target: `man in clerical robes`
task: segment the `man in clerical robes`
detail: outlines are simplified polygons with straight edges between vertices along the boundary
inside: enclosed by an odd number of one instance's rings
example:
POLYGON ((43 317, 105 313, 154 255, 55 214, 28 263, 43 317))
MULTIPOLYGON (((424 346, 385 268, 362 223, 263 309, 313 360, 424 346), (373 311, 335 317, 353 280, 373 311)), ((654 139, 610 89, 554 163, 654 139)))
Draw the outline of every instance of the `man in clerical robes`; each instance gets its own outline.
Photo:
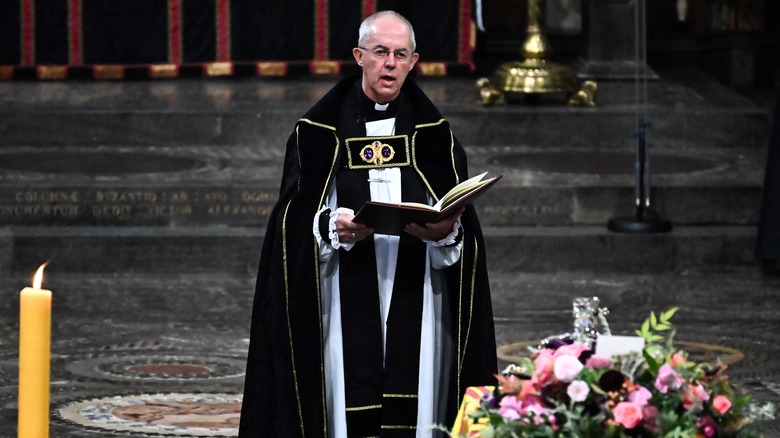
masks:
POLYGON ((366 201, 434 203, 453 186, 467 178, 466 156, 446 121, 420 88, 406 78, 418 60, 412 27, 406 18, 387 10, 367 18, 360 27, 358 46, 352 51, 363 76, 343 79, 300 119, 288 141, 280 197, 272 213, 263 246, 254 301, 250 343, 239 437, 430 437, 435 423, 451 428, 463 391, 469 386, 493 384, 497 363, 483 236, 472 206, 434 224, 408 224, 401 236, 379 234, 351 219, 366 201))

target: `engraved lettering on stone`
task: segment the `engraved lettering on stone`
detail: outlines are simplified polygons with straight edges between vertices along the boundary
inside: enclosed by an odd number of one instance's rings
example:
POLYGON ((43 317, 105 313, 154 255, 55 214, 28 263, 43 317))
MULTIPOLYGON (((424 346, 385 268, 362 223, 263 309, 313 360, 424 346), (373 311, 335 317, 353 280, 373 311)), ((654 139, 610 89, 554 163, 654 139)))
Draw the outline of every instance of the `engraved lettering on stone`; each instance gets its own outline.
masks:
POLYGON ((522 206, 516 205, 507 205, 505 206, 488 206, 482 207, 482 214, 501 216, 512 215, 542 216, 549 215, 556 215, 560 213, 557 207, 548 205, 526 205, 522 206))

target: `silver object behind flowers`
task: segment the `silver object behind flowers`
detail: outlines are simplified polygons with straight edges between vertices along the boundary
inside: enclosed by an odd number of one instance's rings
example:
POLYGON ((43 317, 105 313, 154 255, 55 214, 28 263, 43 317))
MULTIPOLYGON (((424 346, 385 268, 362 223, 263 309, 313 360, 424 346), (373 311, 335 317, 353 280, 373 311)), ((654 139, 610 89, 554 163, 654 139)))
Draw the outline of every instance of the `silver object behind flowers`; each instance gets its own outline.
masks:
POLYGON ((541 341, 539 348, 543 348, 555 340, 577 342, 583 343, 589 347, 592 347, 599 333, 606 334, 610 334, 610 330, 605 316, 610 312, 607 308, 599 307, 600 301, 598 297, 576 297, 572 302, 573 332, 547 337, 541 341))
POLYGON ((578 297, 573 300, 572 307, 574 326, 574 340, 590 346, 595 342, 597 335, 605 330, 609 331, 605 316, 608 314, 608 309, 599 307, 600 301, 598 297, 578 297))

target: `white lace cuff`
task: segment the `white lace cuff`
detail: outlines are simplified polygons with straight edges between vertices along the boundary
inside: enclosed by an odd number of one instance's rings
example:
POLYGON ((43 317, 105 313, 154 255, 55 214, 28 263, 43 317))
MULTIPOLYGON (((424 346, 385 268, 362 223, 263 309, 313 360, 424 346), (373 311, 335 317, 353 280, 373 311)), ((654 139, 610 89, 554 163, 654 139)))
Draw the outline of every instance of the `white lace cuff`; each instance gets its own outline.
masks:
POLYGON ((328 237, 329 237, 331 245, 336 249, 343 248, 348 251, 356 244, 354 243, 343 243, 339 241, 339 237, 336 231, 336 227, 335 223, 340 213, 341 214, 347 214, 354 215, 354 210, 347 208, 340 207, 333 211, 330 212, 328 237))
POLYGON ((437 241, 433 241, 424 239, 422 240, 434 247, 446 247, 453 246, 459 243, 462 237, 460 232, 461 228, 461 221, 460 216, 453 225, 453 229, 449 235, 442 239, 437 241))

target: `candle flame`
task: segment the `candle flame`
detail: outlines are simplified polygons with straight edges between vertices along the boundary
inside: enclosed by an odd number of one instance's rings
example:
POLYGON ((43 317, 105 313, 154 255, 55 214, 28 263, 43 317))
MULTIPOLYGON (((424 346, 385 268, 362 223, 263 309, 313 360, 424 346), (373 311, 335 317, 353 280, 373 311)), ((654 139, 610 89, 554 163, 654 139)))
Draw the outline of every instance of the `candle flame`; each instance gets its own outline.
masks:
POLYGON ((34 277, 33 284, 33 288, 36 289, 40 289, 42 285, 43 273, 43 271, 46 266, 49 262, 47 261, 39 267, 34 277))

